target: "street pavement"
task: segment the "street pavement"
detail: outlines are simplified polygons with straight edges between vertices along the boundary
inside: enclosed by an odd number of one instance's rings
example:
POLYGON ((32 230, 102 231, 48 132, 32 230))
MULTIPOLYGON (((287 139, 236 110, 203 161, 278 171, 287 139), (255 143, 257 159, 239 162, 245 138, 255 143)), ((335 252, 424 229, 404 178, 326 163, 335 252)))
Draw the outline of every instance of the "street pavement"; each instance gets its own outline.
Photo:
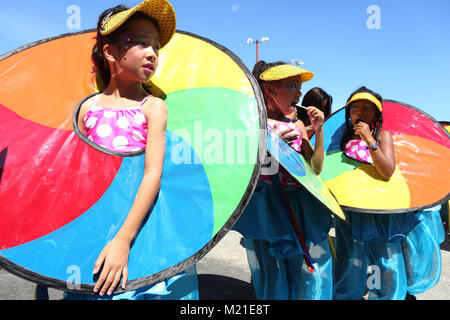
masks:
MULTIPOLYGON (((242 238, 240 234, 234 231, 230 231, 197 265, 197 269, 199 282, 199 290, 200 300, 253 300, 256 298, 251 283, 250 273, 247 261, 246 252, 241 243, 242 238)), ((35 284, 17 277, 9 273, 4 270, 0 270, 0 300, 33 300, 35 284)), ((439 283, 427 292, 416 296, 418 300, 450 300, 450 242, 447 237, 445 242, 441 245, 442 261, 442 273, 439 283)), ((49 289, 50 300, 58 300, 62 298, 62 292, 54 289, 49 289)))

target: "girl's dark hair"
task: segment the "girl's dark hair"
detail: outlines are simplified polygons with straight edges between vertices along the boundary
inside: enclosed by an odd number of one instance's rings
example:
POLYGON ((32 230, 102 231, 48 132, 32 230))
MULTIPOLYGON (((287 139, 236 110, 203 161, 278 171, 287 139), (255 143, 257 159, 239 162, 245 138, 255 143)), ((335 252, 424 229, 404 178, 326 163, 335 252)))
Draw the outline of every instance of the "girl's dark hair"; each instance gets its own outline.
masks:
MULTIPOLYGON (((340 144, 341 150, 344 150, 345 145, 351 138, 354 134, 354 130, 353 125, 350 118, 350 108, 353 103, 347 106, 345 112, 345 126, 346 126, 344 134, 340 144)), ((378 138, 382 128, 383 120, 383 116, 381 111, 375 106, 375 117, 372 128, 371 127, 373 138, 378 141, 378 138)), ((381 104, 383 101, 381 95, 372 91, 364 86, 362 86, 350 95, 347 100, 347 104, 355 94, 364 92, 373 95, 381 104)))
MULTIPOLYGON (((327 92, 320 88, 316 87, 307 92, 304 97, 302 101, 302 105, 306 107, 313 106, 324 112, 325 120, 330 116, 333 99, 327 92), (324 100, 327 103, 323 107, 324 100)), ((305 109, 301 108, 297 108, 297 113, 298 117, 306 126, 311 124, 307 113, 305 109)))
POLYGON ((125 23, 112 33, 104 36, 100 32, 104 22, 110 17, 116 14, 129 9, 129 8, 123 5, 120 5, 106 10, 100 15, 97 26, 96 44, 94 46, 92 52, 92 61, 95 66, 95 70, 101 77, 104 83, 105 87, 110 83, 111 75, 108 62, 104 55, 103 48, 105 44, 116 45, 121 46, 121 39, 120 37, 126 29, 126 27, 133 19, 144 17, 152 21, 159 30, 158 22, 141 12, 137 12, 131 17, 125 23))
POLYGON ((263 86, 263 85, 266 81, 260 79, 260 75, 265 71, 273 67, 286 64, 285 62, 280 61, 272 63, 268 63, 262 60, 258 62, 257 62, 254 67, 252 73, 253 75, 259 83, 260 87, 263 91, 264 100, 266 100, 264 93, 263 86))

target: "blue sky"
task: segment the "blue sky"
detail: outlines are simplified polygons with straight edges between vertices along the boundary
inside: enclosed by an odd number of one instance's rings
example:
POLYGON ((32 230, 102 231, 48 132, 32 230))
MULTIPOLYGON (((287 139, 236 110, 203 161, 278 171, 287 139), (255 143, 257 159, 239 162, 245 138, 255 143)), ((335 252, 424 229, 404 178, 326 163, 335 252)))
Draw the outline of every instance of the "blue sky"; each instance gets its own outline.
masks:
MULTIPOLYGON (((304 68, 315 72, 315 78, 303 86, 303 93, 316 86, 322 87, 334 97, 333 110, 343 107, 349 94, 363 84, 381 94, 384 98, 398 100, 418 107, 440 121, 450 121, 450 100, 447 94, 450 90, 450 0, 314 0, 173 0, 172 3, 177 13, 179 30, 191 32, 215 41, 231 50, 252 70, 256 57, 255 45, 250 46, 245 43, 248 38, 258 39, 269 36, 270 41, 260 46, 260 58, 269 62, 281 60, 288 62, 292 59, 304 60, 304 68), (378 23, 379 29, 369 29, 368 24, 378 23), (367 11, 371 5, 375 5, 378 11, 367 11)), ((99 14, 105 9, 121 3, 132 7, 140 1, 92 0, 27 0, 21 3, 10 1, 3 1, 0 16, 0 54, 37 40, 79 30, 68 29, 67 22, 71 15, 66 9, 74 4, 80 8, 80 30, 94 28, 99 14)))

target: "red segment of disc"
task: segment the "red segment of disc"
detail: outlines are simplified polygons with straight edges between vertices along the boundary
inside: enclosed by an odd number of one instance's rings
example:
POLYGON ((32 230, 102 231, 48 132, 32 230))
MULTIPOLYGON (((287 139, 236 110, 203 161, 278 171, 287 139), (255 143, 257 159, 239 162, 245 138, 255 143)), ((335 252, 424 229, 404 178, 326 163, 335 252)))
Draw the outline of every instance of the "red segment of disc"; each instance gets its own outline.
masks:
POLYGON ((408 135, 420 137, 429 140, 433 141, 450 149, 450 140, 442 129, 437 123, 432 121, 429 117, 418 111, 400 104, 391 102, 383 102, 383 130, 387 130, 393 135, 408 135))
POLYGON ((25 119, 0 104, 0 203, 1 211, 0 236, 0 250, 17 246, 46 235, 69 223, 83 214, 99 200, 113 181, 122 163, 122 158, 111 156, 98 151, 85 143, 72 131, 59 130, 43 126, 25 119))

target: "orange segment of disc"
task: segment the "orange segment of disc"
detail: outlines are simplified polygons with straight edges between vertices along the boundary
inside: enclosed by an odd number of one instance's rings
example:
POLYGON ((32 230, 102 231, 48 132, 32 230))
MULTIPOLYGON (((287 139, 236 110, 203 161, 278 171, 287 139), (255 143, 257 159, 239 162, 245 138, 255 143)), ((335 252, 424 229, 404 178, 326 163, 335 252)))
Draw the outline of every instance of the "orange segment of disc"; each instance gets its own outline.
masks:
POLYGON ((450 157, 450 149, 445 147, 438 143, 433 141, 415 136, 407 135, 394 135, 394 144, 396 155, 397 165, 408 185, 411 196, 411 201, 410 208, 419 207, 433 203, 442 199, 446 197, 450 189, 450 167, 448 164, 450 157))
POLYGON ((88 33, 67 38, 63 38, 57 41, 51 41, 23 51, 0 61, 0 102, 22 117, 45 126, 65 130, 73 130, 71 119, 76 106, 84 97, 94 92, 92 81, 92 65, 90 56, 94 42, 94 33, 88 33))

